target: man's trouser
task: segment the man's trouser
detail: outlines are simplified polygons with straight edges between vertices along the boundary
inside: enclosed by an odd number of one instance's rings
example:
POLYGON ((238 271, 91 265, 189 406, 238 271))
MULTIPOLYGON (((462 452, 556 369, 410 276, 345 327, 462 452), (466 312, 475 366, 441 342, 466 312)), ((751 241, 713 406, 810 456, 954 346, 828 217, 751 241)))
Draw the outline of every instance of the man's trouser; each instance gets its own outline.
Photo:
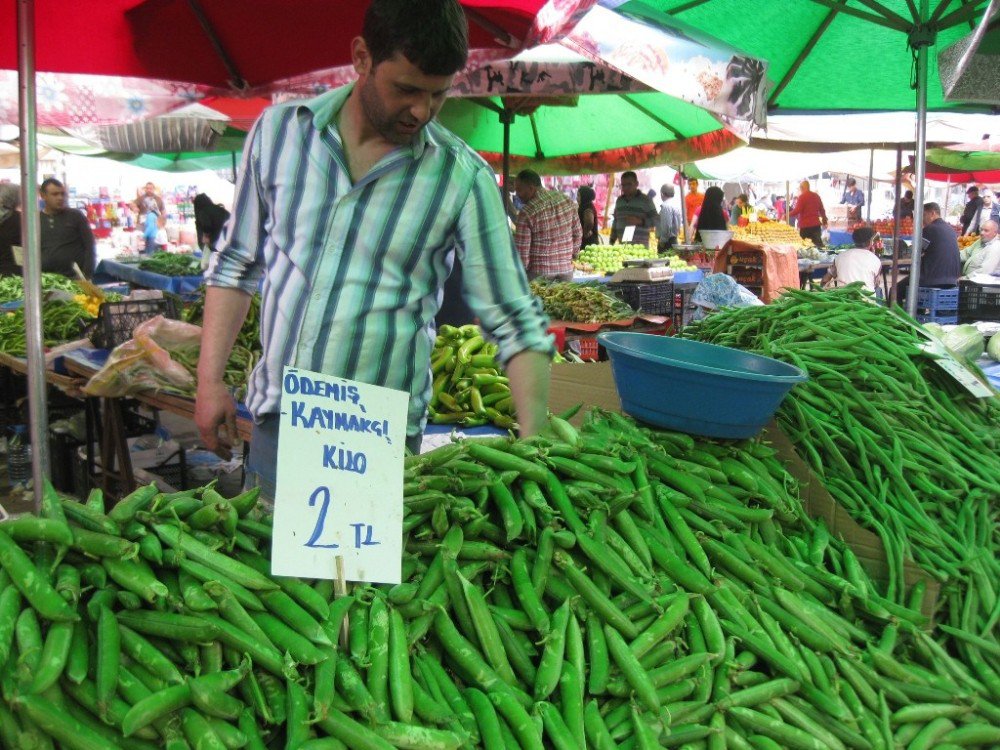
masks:
POLYGON ((804 227, 800 228, 800 236, 804 239, 810 239, 817 248, 821 248, 825 247, 822 237, 822 226, 815 226, 813 227, 804 227))

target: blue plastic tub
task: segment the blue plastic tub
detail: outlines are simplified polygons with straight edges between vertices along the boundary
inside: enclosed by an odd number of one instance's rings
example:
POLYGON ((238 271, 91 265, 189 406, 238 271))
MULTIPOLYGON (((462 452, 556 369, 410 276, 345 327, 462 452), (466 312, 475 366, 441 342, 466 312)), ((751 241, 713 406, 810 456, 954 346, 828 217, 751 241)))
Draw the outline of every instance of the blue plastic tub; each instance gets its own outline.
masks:
POLYGON ((606 332, 598 335, 598 340, 609 352, 613 373, 624 411, 639 420, 664 428, 711 437, 740 439, 754 436, 766 425, 792 386, 807 379, 806 375, 796 367, 774 359, 725 347, 670 337, 628 332, 606 332))

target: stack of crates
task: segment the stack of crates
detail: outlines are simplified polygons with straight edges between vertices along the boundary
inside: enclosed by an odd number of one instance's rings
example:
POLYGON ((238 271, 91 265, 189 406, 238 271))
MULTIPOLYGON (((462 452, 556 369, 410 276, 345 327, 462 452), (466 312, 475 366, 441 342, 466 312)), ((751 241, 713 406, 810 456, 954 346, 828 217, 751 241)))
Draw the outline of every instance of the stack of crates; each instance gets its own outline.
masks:
POLYGON ((926 288, 918 288, 916 318, 920 323, 958 324, 959 291, 957 287, 948 289, 926 288))

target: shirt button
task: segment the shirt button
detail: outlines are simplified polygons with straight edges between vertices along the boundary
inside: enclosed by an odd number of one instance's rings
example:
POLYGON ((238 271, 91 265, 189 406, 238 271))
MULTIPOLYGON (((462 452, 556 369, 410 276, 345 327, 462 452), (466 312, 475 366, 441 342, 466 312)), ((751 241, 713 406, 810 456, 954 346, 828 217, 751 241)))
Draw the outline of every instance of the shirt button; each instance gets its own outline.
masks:
POLYGON ((316 293, 313 295, 313 299, 317 301, 319 301, 322 297, 321 293, 316 293))

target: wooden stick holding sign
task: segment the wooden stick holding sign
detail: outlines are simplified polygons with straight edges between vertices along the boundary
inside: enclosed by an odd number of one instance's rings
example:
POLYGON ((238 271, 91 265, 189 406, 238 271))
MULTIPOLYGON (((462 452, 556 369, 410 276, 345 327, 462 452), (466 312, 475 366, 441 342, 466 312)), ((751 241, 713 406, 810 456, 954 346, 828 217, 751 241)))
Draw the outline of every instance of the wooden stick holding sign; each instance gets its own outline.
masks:
MULTIPOLYGON (((335 559, 336 568, 334 590, 335 598, 338 599, 348 595, 347 585, 344 574, 344 559, 342 555, 337 555, 335 559)), ((344 616, 341 623, 339 640, 341 648, 346 650, 349 646, 349 621, 350 615, 348 611, 344 616)))

